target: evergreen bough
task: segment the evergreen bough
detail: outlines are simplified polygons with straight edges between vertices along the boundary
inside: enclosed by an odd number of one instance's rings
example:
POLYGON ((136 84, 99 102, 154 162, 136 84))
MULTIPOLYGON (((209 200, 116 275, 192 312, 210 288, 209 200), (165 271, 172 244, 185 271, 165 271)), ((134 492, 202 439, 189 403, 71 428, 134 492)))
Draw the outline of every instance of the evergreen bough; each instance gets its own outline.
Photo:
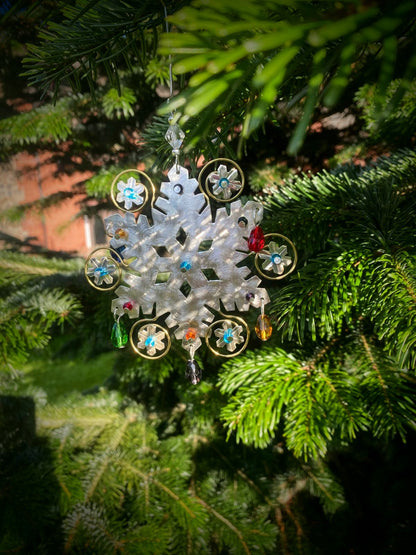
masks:
MULTIPOLYGON (((104 348, 112 322, 107 296, 86 290, 79 264, 5 251, 0 260, 3 371, 0 404, 0 490, 4 502, 0 511, 0 551, 23 550, 27 553, 243 553, 304 553, 316 550, 307 533, 307 514, 319 519, 328 537, 331 525, 309 502, 317 497, 328 514, 345 507, 343 492, 328 463, 333 455, 367 432, 367 437, 404 439, 415 418, 415 240, 414 236, 416 160, 414 151, 405 148, 366 167, 343 166, 331 172, 300 176, 277 188, 265 186, 260 198, 269 208, 264 228, 291 236, 299 252, 299 266, 287 281, 270 287, 272 302, 268 307, 275 331, 268 346, 252 341, 246 354, 222 366, 207 355, 204 361, 204 383, 192 390, 175 371, 185 364, 176 350, 157 367, 120 353, 106 386, 120 389, 121 394, 102 389, 47 404, 46 391, 36 390, 37 430, 26 409, 13 407, 16 392, 36 395, 24 386, 19 370, 30 352, 45 345, 65 322, 78 324, 73 328, 65 327, 66 349, 80 357, 94 356, 104 348), (33 427, 29 441, 21 441, 22 421, 33 427), (229 430, 226 443, 223 425, 229 430)), ((350 94, 367 78, 377 84, 367 119, 391 121, 391 110, 403 99, 405 145, 414 130, 413 110, 406 108, 415 66, 413 2, 360 9, 360 2, 338 2, 336 11, 326 2, 235 2, 200 2, 181 11, 188 2, 165 2, 167 12, 180 31, 158 38, 165 28, 163 3, 155 11, 153 2, 80 1, 71 6, 63 2, 64 17, 41 29, 41 43, 30 48, 26 66, 33 84, 47 88, 54 84, 55 97, 67 82, 79 93, 57 102, 53 111, 42 108, 3 121, 0 130, 10 152, 44 140, 66 141, 75 131, 71 111, 96 116, 86 89, 103 97, 102 118, 131 117, 134 102, 142 102, 130 78, 160 76, 166 84, 166 62, 154 64, 157 44, 165 55, 175 50, 175 69, 189 86, 175 101, 179 111, 184 106, 187 141, 214 158, 223 143, 233 159, 233 145, 228 143, 242 122, 244 139, 265 122, 278 120, 275 99, 282 97, 286 109, 302 105, 302 113, 289 149, 297 151, 315 109, 323 103, 332 108, 343 94, 350 94), (96 77, 108 76, 110 88, 96 89, 96 77), (394 72, 402 80, 388 87, 394 72)), ((156 116, 145 138, 161 159, 168 151, 160 146, 166 125, 165 117, 156 116)), ((87 193, 100 199, 108 196, 109 174, 106 168, 87 184, 87 193)))
POLYGON ((282 435, 296 456, 307 459, 325 455, 331 444, 353 440, 359 430, 370 430, 376 437, 400 435, 404 440, 407 427, 415 425, 416 407, 414 399, 416 284, 416 244, 414 230, 416 211, 416 154, 410 150, 401 150, 365 168, 347 166, 336 171, 300 176, 278 189, 268 188, 264 199, 269 209, 270 226, 291 237, 299 249, 300 261, 297 271, 287 282, 274 288, 269 312, 276 327, 278 338, 286 348, 272 347, 251 352, 223 366, 219 382, 222 392, 231 395, 221 414, 231 434, 235 430, 237 441, 264 447, 282 435))

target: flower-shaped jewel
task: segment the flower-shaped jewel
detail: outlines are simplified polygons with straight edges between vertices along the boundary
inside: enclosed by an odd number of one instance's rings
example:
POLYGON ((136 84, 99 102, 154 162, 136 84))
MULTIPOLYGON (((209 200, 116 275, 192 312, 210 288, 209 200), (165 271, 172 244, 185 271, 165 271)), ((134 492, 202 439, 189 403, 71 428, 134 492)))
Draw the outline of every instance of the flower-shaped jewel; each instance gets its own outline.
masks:
POLYGON ((87 269, 87 275, 94 278, 94 283, 98 286, 102 285, 103 282, 108 285, 110 285, 114 282, 112 275, 116 272, 117 268, 116 265, 108 263, 110 262, 108 258, 104 256, 99 260, 96 258, 91 258, 89 261, 89 265, 87 269))
POLYGON ((270 242, 268 247, 269 251, 268 253, 260 252, 259 255, 266 262, 263 262, 262 268, 267 271, 272 271, 279 275, 283 274, 286 267, 290 266, 292 263, 292 258, 287 255, 287 246, 283 245, 279 247, 276 242, 270 242))
POLYGON ((128 236, 133 235, 136 228, 136 220, 134 214, 127 212, 123 217, 121 214, 117 213, 104 219, 105 224, 106 232, 110 237, 114 238, 118 235, 117 240, 121 238, 120 230, 123 230, 128 236))
POLYGON ((161 351, 165 349, 165 345, 163 342, 165 335, 165 331, 157 331, 157 327, 160 327, 155 324, 150 324, 143 327, 139 330, 138 335, 139 340, 137 344, 137 349, 146 349, 146 353, 150 356, 154 356, 157 351, 161 351))
POLYGON ((242 185, 241 182, 234 179, 238 176, 238 171, 235 167, 228 171, 226 166, 221 164, 216 171, 212 172, 208 176, 209 182, 213 184, 213 189, 212 191, 214 195, 223 199, 229 199, 232 195, 233 191, 237 191, 241 189, 242 185))
POLYGON ((143 199, 141 194, 144 190, 144 186, 140 183, 137 183, 135 177, 129 177, 126 184, 120 180, 117 184, 118 193, 116 199, 118 203, 124 202, 125 209, 128 210, 132 209, 133 204, 139 206, 143 203, 143 199))
POLYGON ((217 347, 221 348, 226 347, 229 352, 233 352, 240 343, 244 342, 244 338, 240 335, 244 329, 241 325, 235 324, 230 321, 224 321, 221 328, 216 329, 214 333, 217 338, 216 343, 217 347))

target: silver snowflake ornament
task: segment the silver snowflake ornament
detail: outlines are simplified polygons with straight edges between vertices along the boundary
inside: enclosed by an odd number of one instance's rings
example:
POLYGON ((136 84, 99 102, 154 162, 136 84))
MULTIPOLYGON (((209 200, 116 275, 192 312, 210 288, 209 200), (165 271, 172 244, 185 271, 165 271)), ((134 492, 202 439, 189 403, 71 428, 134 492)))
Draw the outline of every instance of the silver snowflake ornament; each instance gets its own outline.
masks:
MULTIPOLYGON (((107 230, 112 237, 109 244, 120 253, 125 265, 122 282, 115 291, 117 296, 112 302, 112 311, 124 312, 131 318, 138 318, 140 314, 149 315, 156 319, 163 317, 166 325, 186 349, 197 349, 201 344, 201 338, 206 338, 216 314, 223 308, 228 311, 247 311, 253 306, 258 308, 269 301, 267 291, 259 286, 261 281, 243 262, 250 254, 247 244, 247 231, 255 227, 261 205, 250 200, 244 206, 240 200, 230 202, 227 209, 223 206, 214 213, 204 194, 200 192, 197 180, 189 177, 188 169, 174 165, 168 173, 168 181, 161 184, 161 192, 150 209, 149 217, 141 213, 136 220, 129 214, 112 216, 106 219, 107 230), (241 227, 241 217, 248 223, 241 227)), ((232 171, 228 171, 220 166, 216 174, 228 180, 231 188, 239 186, 232 171)), ((231 326, 233 337, 228 344, 223 337, 225 348, 229 351, 239 344, 241 331, 231 326)), ((160 343, 151 346, 142 332, 139 342, 148 354, 152 348, 156 350, 160 343)))

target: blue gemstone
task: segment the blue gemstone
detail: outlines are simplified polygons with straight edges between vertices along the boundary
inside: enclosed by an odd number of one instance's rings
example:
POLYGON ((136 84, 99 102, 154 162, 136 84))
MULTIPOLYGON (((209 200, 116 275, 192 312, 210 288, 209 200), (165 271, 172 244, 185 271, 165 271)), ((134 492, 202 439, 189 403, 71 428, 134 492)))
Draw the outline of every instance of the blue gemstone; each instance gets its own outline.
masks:
POLYGON ((137 193, 131 188, 125 188, 124 191, 124 197, 130 199, 134 200, 137 199, 137 193))
POLYGON ((155 345, 155 337, 152 335, 151 335, 147 337, 145 341, 145 346, 148 347, 154 347, 155 345))
POLYGON ((232 328, 229 328, 224 332, 223 337, 224 342, 228 344, 232 342, 233 338, 233 333, 232 328))
POLYGON ((94 275, 99 275, 97 276, 103 277, 109 274, 108 269, 102 266, 98 266, 94 271, 94 275))
POLYGON ((229 180, 226 178, 221 178, 218 183, 221 188, 227 188, 229 185, 229 180))
POLYGON ((180 263, 180 270, 183 272, 189 271, 192 267, 192 264, 188 261, 184 261, 180 263))
POLYGON ((273 264, 278 264, 282 261, 282 257, 279 254, 275 253, 271 255, 271 260, 273 264))

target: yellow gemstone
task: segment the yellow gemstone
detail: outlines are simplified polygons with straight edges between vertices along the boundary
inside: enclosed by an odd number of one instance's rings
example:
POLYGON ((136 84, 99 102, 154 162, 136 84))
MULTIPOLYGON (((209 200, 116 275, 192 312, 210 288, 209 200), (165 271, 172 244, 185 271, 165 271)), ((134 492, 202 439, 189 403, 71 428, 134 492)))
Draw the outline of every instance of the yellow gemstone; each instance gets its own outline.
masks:
POLYGON ((119 240, 120 239, 128 239, 128 234, 124 229, 120 228, 119 228, 115 230, 114 235, 115 239, 119 240))
POLYGON ((267 341, 270 337, 272 333, 272 328, 269 317, 264 314, 260 314, 257 321, 255 328, 256 335, 263 341, 267 341))

